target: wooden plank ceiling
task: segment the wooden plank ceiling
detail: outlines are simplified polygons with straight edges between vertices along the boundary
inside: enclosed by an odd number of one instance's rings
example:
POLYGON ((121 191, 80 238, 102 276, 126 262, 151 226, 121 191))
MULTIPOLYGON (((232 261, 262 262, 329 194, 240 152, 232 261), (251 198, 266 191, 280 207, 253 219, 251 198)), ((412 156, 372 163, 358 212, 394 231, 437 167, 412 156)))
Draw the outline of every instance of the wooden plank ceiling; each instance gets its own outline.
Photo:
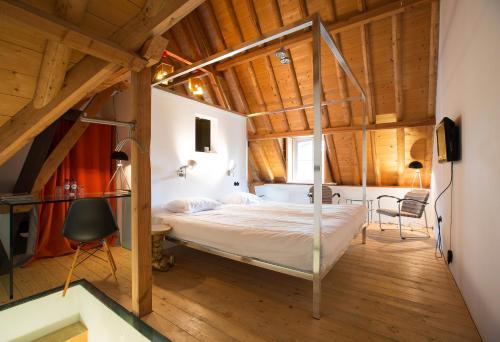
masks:
MULTIPOLYGON (((429 187, 432 155, 437 51, 438 0, 390 1, 386 0, 208 0, 171 29, 165 36, 170 41, 168 49, 171 54, 163 60, 178 68, 276 29, 318 12, 341 50, 368 97, 365 109, 369 120, 367 181, 369 185, 386 186, 410 186, 414 173, 407 165, 417 159, 425 165, 422 174, 424 186, 429 187)), ((205 91, 202 96, 191 95, 187 86, 187 78, 177 79, 165 89, 245 114, 274 111, 274 114, 251 117, 248 122, 249 162, 252 179, 256 182, 286 182, 286 150, 283 137, 312 134, 313 109, 282 110, 312 104, 312 49, 310 32, 305 31, 256 49, 198 72, 203 81, 205 91), (285 65, 281 64, 274 54, 281 46, 285 48, 292 63, 285 65)), ((329 134, 325 135, 326 156, 325 181, 346 185, 361 185, 361 134, 362 106, 359 101, 330 104, 323 107, 323 126, 329 134)), ((341 100, 358 95, 324 44, 322 55, 322 74, 323 100, 341 100)))
MULTIPOLYGON (((167 60, 177 68, 301 19, 318 11, 368 96, 366 107, 371 130, 368 135, 368 185, 410 185, 413 172, 406 167, 413 159, 424 163, 423 178, 425 187, 430 184, 437 56, 438 2, 433 0, 207 0, 164 35, 169 40, 167 60)), ((312 134, 312 109, 282 110, 292 107, 307 105, 312 103, 312 47, 309 32, 305 31, 200 71, 206 92, 199 100, 245 114, 274 110, 275 114, 252 117, 248 120, 249 152, 252 179, 256 182, 286 182, 286 151, 283 136, 312 134), (291 63, 283 66, 273 54, 281 47, 285 47, 291 63)), ((84 53, 70 47, 89 48, 76 41, 69 41, 63 46, 47 39, 57 37, 57 27, 53 29, 50 37, 17 18, 0 13, 0 129, 25 107, 43 108, 70 79, 65 74, 83 61, 84 53)), ((29 6, 71 24, 75 32, 81 30, 100 39, 109 39, 118 44, 135 37, 120 37, 119 30, 151 4, 145 0, 84 1, 54 0, 22 0, 17 3, 29 6)), ((360 129, 362 108, 359 102, 342 102, 323 106, 323 126, 326 132, 326 180, 348 185, 361 183, 361 134, 360 129)), ((323 97, 324 101, 344 99, 357 95, 329 52, 323 49, 322 75, 323 97)), ((101 76, 109 79, 88 93, 87 97, 129 77, 129 69, 116 67, 101 76)), ((169 89, 185 96, 193 97, 187 89, 187 78, 180 78, 169 89)), ((101 50, 109 57, 127 58, 110 50, 101 50)), ((130 41, 129 46, 136 50, 137 44, 130 41)), ((2 0, 1 6, 11 6, 2 0)))

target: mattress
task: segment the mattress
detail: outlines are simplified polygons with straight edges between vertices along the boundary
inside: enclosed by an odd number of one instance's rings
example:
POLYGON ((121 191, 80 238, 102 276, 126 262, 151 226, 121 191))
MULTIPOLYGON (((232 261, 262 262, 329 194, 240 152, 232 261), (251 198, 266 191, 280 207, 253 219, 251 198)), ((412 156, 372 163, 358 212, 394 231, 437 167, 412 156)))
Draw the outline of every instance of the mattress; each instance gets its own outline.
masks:
MULTIPOLYGON (((243 205, 223 205, 218 209, 189 214, 178 214, 167 212, 160 212, 155 215, 155 222, 169 225, 173 228, 169 236, 175 238, 201 244, 224 251, 307 272, 312 272, 312 258, 313 204, 296 204, 265 201, 257 204, 243 205)), ((366 218, 367 208, 361 205, 353 204, 349 205, 322 205, 322 255, 321 266, 322 272, 328 271, 349 246, 352 239, 359 233, 366 218)))

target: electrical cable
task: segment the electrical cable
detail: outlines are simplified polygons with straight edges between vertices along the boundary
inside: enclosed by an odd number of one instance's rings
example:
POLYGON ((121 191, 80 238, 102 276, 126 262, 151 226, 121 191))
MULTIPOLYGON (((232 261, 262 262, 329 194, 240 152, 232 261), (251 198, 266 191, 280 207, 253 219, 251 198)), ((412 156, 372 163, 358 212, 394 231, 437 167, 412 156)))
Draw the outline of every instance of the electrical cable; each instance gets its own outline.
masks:
MULTIPOLYGON (((442 219, 439 215, 437 211, 437 203, 438 201, 445 192, 452 186, 453 182, 453 170, 454 164, 455 163, 451 162, 451 172, 450 181, 449 183, 443 191, 439 194, 434 203, 434 208, 437 221, 438 225, 438 236, 436 242, 435 251, 435 255, 437 256, 436 254, 439 249, 440 255, 437 257, 443 257, 442 242, 441 227, 441 223, 442 219)), ((450 226, 450 239, 451 237, 451 224, 450 226)), ((451 241, 450 243, 450 250, 451 248, 451 241)))

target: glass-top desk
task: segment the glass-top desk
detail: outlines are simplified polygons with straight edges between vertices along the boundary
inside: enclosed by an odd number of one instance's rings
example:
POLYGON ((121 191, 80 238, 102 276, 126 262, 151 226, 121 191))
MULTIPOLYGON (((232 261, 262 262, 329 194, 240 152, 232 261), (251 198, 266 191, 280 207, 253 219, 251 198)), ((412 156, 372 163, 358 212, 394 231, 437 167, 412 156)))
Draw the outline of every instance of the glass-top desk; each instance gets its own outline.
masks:
POLYGON ((75 199, 88 198, 98 198, 113 199, 131 197, 130 191, 117 191, 119 192, 93 193, 86 193, 83 195, 72 196, 66 195, 49 195, 43 196, 35 194, 7 195, 0 195, 0 302, 4 301, 8 298, 13 300, 14 244, 14 236, 15 232, 14 215, 19 212, 25 212, 31 210, 35 205, 54 203, 66 203, 74 201, 75 199))

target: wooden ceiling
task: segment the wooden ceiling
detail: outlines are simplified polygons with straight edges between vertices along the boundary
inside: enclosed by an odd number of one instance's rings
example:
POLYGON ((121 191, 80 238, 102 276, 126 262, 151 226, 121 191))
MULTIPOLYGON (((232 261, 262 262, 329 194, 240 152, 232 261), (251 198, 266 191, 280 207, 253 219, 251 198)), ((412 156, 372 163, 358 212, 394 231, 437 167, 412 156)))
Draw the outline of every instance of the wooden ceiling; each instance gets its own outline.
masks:
MULTIPOLYGON (((169 0, 168 6, 182 8, 172 13, 161 29, 175 25, 163 36, 169 40, 167 60, 178 68, 318 12, 369 97, 365 109, 369 119, 368 150, 368 185, 410 185, 413 172, 406 167, 411 160, 421 160, 424 165, 423 179, 425 187, 430 184, 435 96, 439 5, 437 0, 206 0, 169 0), (183 16, 199 5, 197 9, 180 21, 183 16)), ((88 97, 112 85, 127 79, 137 65, 144 62, 134 54, 147 37, 147 17, 158 9, 151 0, 33 0, 9 1, 1 0, 0 29, 0 164, 67 109, 77 104, 79 99, 88 97), (69 31, 78 35, 80 30, 104 45, 91 45, 67 35, 59 36, 58 26, 47 26, 42 30, 29 22, 44 16, 59 19, 62 25, 72 25, 69 31), (27 11, 38 10, 36 17, 14 15, 19 9, 12 10, 10 2, 30 6, 27 11), (96 58, 89 61, 87 53, 115 64, 100 64, 96 58), (66 43, 63 50, 54 40, 66 43)), ((249 156, 252 182, 286 182, 286 150, 283 137, 312 134, 312 109, 299 109, 312 103, 312 49, 310 32, 303 31, 278 42, 272 43, 200 71, 206 92, 200 100, 243 114, 273 111, 273 114, 254 117, 248 120, 249 156), (292 62, 287 65, 281 65, 273 53, 283 46, 292 62)), ((340 184, 361 184, 361 135, 360 128, 362 107, 358 101, 344 102, 323 106, 323 126, 325 130, 326 159, 325 178, 340 184)), ((323 48, 322 61, 323 100, 345 100, 357 94, 329 52, 323 48)), ((184 96, 192 96, 187 89, 187 79, 179 79, 168 88, 184 96)))
MULTIPOLYGON (((179 58, 165 57, 166 61, 178 68, 244 42, 318 12, 368 96, 365 109, 369 119, 367 181, 369 185, 390 186, 410 186, 414 172, 407 167, 412 160, 419 160, 425 165, 422 173, 424 186, 429 186, 432 155, 439 9, 438 0, 391 1, 383 0, 211 0, 205 2, 171 29, 165 36, 169 41, 168 50, 179 58)), ((312 104, 312 48, 310 31, 304 31, 290 36, 280 41, 268 44, 199 72, 206 90, 201 100, 245 114, 263 112, 273 112, 272 114, 252 117, 248 125, 250 175, 255 182, 286 182, 286 150, 283 137, 312 134, 313 109, 300 107, 312 104), (273 53, 283 46, 292 62, 287 65, 282 65, 273 53)), ((361 154, 362 144, 360 127, 363 107, 359 101, 343 101, 322 107, 326 152, 325 180, 351 186, 361 184, 361 154)), ((358 95, 329 51, 325 47, 322 51, 322 84, 324 101, 349 99, 358 95)), ((187 78, 180 78, 167 89, 192 98, 187 87, 187 78)))

